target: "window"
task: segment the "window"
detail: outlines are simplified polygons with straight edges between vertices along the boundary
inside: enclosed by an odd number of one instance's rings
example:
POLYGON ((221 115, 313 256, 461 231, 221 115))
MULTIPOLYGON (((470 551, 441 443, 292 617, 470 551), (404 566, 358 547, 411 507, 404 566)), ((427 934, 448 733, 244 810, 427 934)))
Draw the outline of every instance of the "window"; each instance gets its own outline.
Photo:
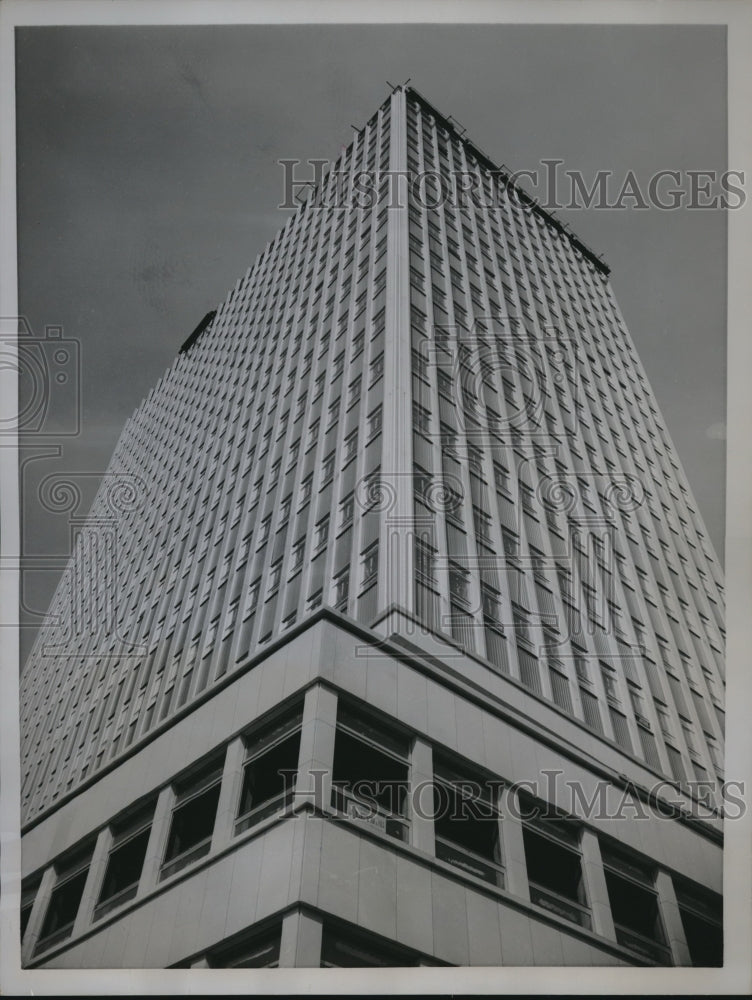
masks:
POLYGON ((281 577, 282 560, 279 558, 270 566, 268 586, 268 597, 273 596, 278 590, 281 577))
POLYGON ((322 938, 321 968, 396 967, 418 966, 421 962, 418 955, 410 950, 382 940, 357 929, 341 929, 337 926, 324 926, 322 938))
POLYGON ((333 427, 338 423, 341 400, 339 396, 329 405, 328 409, 327 430, 333 427))
POLYGON ((59 867, 56 864, 57 880, 50 897, 35 952, 41 952, 70 937, 81 900, 88 873, 91 856, 91 849, 73 856, 59 867))
POLYGON ((295 543, 292 549, 291 558, 291 564, 290 568, 291 572, 295 572, 302 566, 305 547, 305 538, 300 538, 295 543))
POLYGON ((499 834, 499 817, 496 805, 498 790, 494 782, 479 773, 472 773, 464 768, 459 769, 437 757, 435 768, 434 803, 435 849, 437 858, 490 883, 503 887, 504 883, 499 834))
POLYGON ((354 430, 346 437, 344 442, 343 465, 345 465, 353 459, 357 453, 358 431, 354 430))
POLYGON ((384 369, 384 356, 382 351, 371 363, 370 368, 371 373, 370 384, 373 385, 378 379, 382 377, 384 369))
POLYGON ((268 816, 275 814, 291 804, 293 795, 298 764, 302 713, 298 710, 282 719, 273 722, 246 740, 246 758, 239 807, 235 827, 236 834, 249 828, 268 816))
POLYGON ((335 743, 333 773, 332 805, 343 814, 397 839, 407 840, 408 826, 406 815, 408 768, 408 740, 369 715, 341 706, 338 715, 335 743))
POLYGON ((258 604, 260 589, 260 577, 250 585, 245 604, 243 616, 243 622, 247 621, 255 612, 258 604))
POLYGON ((349 570, 346 569, 339 573, 334 582, 334 603, 336 609, 345 612, 347 608, 349 589, 349 570))
POLYGON ((39 888, 40 882, 40 878, 36 878, 31 882, 22 886, 20 913, 20 933, 21 939, 23 939, 32 911, 35 898, 39 888))
POLYGON ((719 896, 694 886, 677 881, 675 888, 678 905, 692 964, 697 967, 719 967, 723 965, 723 942, 722 901, 719 896))
POLYGON ((617 684, 616 673, 611 667, 601 664, 601 670, 606 696, 609 702, 616 704, 620 703, 617 684))
POLYGON ((367 435, 369 441, 380 433, 382 428, 382 409, 380 405, 368 415, 367 426, 367 435))
POLYGON ((521 797, 523 824, 523 837, 531 900, 534 904, 588 928, 592 925, 587 909, 579 846, 579 830, 576 824, 569 820, 551 815, 546 806, 521 797))
POLYGON ((329 528, 329 517, 328 515, 316 525, 316 529, 314 547, 317 551, 326 546, 328 538, 329 528))
POLYGON ((354 512, 354 497, 352 493, 349 493, 342 501, 340 507, 340 528, 344 529, 352 523, 354 512))
POLYGON ((486 542, 491 542, 491 519, 489 515, 478 507, 473 505, 473 513, 476 536, 479 541, 486 542))
POLYGON ((215 761, 199 773, 176 785, 176 799, 160 878, 164 879, 208 853, 210 848, 219 796, 222 773, 222 762, 215 761))
POLYGON ((500 613, 499 594, 486 584, 481 583, 481 601, 485 623, 500 626, 500 613))
POLYGON ((94 919, 99 919, 111 910, 133 898, 136 894, 150 835, 153 812, 153 806, 149 809, 113 827, 113 844, 110 852, 100 893, 94 913, 94 919))
POLYGON ((281 505, 278 526, 277 530, 280 531, 285 527, 289 520, 292 502, 292 495, 290 494, 283 499, 281 505))
POLYGON ((322 602, 322 590, 320 587, 307 598, 307 609, 310 611, 314 610, 320 606, 322 602))
POLYGON ((430 433, 430 412, 418 403, 413 402, 413 418, 414 428, 418 431, 426 435, 430 433))
POLYGON ((468 590, 469 574, 465 569, 455 564, 450 563, 449 570, 449 587, 451 598, 464 604, 468 604, 468 590))
POLYGON ((317 419, 310 425, 308 433, 307 448, 311 448, 316 442, 318 438, 319 426, 320 421, 317 419))
POLYGON ((373 580, 377 573, 378 569, 378 543, 373 543, 362 555, 362 583, 365 585, 373 580))
POLYGON ((615 742, 623 749, 631 754, 633 749, 626 715, 609 705, 609 714, 613 729, 615 742))
POLYGON ((207 965, 211 968, 278 968, 281 936, 281 925, 276 925, 273 929, 262 931, 254 930, 250 934, 244 933, 241 937, 206 954, 207 965))
POLYGON ((608 894, 618 942, 647 959, 670 965, 670 957, 660 917, 657 895, 654 886, 654 872, 638 859, 614 849, 603 847, 601 851, 608 894))
POLYGON ((559 663, 549 662, 549 672, 553 702, 560 708, 570 714, 573 712, 568 677, 564 671, 563 666, 559 663))
POLYGON ((348 388, 348 394, 347 403, 348 407, 352 405, 359 400, 361 391, 361 385, 362 379, 359 374, 350 384, 348 388))
POLYGON ((310 472, 303 480, 301 484, 301 492, 299 508, 300 510, 310 500, 312 489, 312 482, 313 476, 310 472))
POLYGON ((271 512, 262 519, 259 530, 259 535, 257 543, 257 548, 259 548, 267 542, 269 535, 270 525, 272 517, 271 512))
POLYGON ((494 461, 493 466, 496 489, 508 496, 511 495, 509 476, 509 472, 499 461, 494 461))
POLYGON ((326 485, 333 477, 335 466, 335 452, 331 451, 324 459, 322 469, 322 486, 326 485))
POLYGON ((451 376, 446 372, 441 369, 437 369, 437 375, 438 389, 441 395, 449 399, 453 399, 453 384, 451 376))

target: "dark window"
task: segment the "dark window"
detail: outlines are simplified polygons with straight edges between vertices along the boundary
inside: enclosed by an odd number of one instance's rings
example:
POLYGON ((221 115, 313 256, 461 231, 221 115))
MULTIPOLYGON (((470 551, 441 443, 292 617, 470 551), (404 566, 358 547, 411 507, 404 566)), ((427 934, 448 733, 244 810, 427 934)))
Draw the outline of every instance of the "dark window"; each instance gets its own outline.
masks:
POLYGON ((276 968, 279 964, 281 925, 261 932, 244 933, 241 937, 210 952, 206 956, 208 964, 211 968, 276 968))
POLYGON ((436 856, 462 870, 484 880, 503 887, 504 883, 499 836, 499 819, 496 804, 498 786, 481 774, 458 769, 438 759, 435 768, 434 797, 434 813, 436 856))
POLYGON ((408 741, 370 717, 343 707, 339 710, 334 755, 332 800, 335 807, 347 816, 364 822, 376 829, 402 840, 407 840, 406 806, 408 771, 408 741))
POLYGON ((361 583, 364 585, 372 581, 378 570, 378 542, 371 544, 361 555, 362 569, 363 578, 361 583))
POLYGON ((723 963, 723 931, 721 898, 711 893, 678 884, 675 887, 679 909, 692 964, 697 967, 721 967, 723 963))
POLYGON ((178 786, 176 803, 173 813, 164 861, 159 877, 164 878, 176 872, 186 865, 207 854, 210 848, 218 804, 222 772, 222 765, 214 762, 210 767, 178 786))
POLYGON ((322 935, 321 968, 386 967, 406 967, 419 965, 419 957, 413 952, 359 931, 343 930, 332 927, 325 927, 322 935))
MULTIPOLYGON (((568 820, 549 816, 546 812, 538 818, 525 819, 523 823, 523 837, 531 901, 537 905, 585 927, 591 927, 590 917, 586 907, 586 900, 579 847, 579 832, 577 826, 568 820)), ((523 807, 523 816, 529 816, 534 810, 527 802, 523 807)))
POLYGON ((569 681, 567 675, 561 670, 556 669, 553 665, 549 665, 549 673, 551 685, 553 701, 558 707, 571 714, 573 710, 572 705, 569 687, 569 681))
POLYGON ((602 722, 598 705, 598 701, 595 695, 580 686, 580 692, 585 724, 598 732, 602 732, 602 722))
POLYGON ((42 951, 65 939, 71 935, 89 870, 90 851, 84 856, 79 855, 59 870, 57 883, 53 889, 42 926, 36 951, 42 951))
POLYGON ((148 844, 153 810, 149 809, 147 813, 134 818, 114 830, 113 844, 108 860, 102 887, 94 914, 95 920, 117 906, 131 899, 136 895, 148 844))
POLYGON ((35 898, 39 888, 39 881, 37 878, 32 884, 23 886, 22 890, 20 910, 20 931, 21 939, 23 939, 32 911, 35 898))
POLYGON ((657 895, 654 886, 654 872, 637 859, 603 847, 602 857, 609 899, 618 942, 648 960, 662 964, 671 964, 660 917, 657 895))
POLYGON ((294 793, 295 776, 297 772, 300 740, 301 714, 299 710, 294 714, 274 723, 249 739, 236 829, 236 834, 246 829, 268 816, 272 815, 290 804, 294 793))

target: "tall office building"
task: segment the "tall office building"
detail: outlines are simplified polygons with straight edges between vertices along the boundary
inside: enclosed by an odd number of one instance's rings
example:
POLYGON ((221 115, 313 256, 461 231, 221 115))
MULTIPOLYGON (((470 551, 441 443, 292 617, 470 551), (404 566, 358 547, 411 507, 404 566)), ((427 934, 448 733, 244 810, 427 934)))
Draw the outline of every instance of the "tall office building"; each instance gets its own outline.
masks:
POLYGON ((723 651, 721 571, 608 281, 607 267, 414 90, 399 86, 362 129, 223 302, 184 343, 173 364, 127 423, 22 678, 23 788, 23 954, 25 965, 49 967, 476 965, 712 965, 721 962, 723 651))

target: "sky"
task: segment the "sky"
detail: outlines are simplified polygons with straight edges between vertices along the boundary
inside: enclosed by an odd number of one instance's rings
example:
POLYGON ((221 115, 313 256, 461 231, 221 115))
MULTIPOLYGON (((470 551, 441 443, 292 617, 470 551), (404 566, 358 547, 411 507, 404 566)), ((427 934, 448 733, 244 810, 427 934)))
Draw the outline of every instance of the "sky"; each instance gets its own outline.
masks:
MULTIPOLYGON (((47 430, 22 455, 23 546, 30 558, 23 579, 22 661, 54 590, 70 544, 71 518, 84 516, 124 423, 167 367, 202 316, 219 304, 284 222, 282 158, 335 158, 390 92, 387 84, 408 80, 443 114, 454 116, 492 160, 516 171, 556 158, 591 181, 599 170, 613 170, 617 188, 630 169, 644 190, 657 170, 725 170, 727 165, 725 28, 706 26, 587 26, 461 25, 233 26, 184 27, 44 27, 17 30, 16 59, 19 308, 37 337, 59 326, 81 360, 72 384, 81 408, 78 433, 57 438, 55 432, 75 429, 71 393, 53 395, 47 430), (40 500, 40 485, 51 476, 74 478, 83 496, 77 510, 52 512, 40 500)), ((558 215, 610 265, 615 292, 718 554, 723 560, 725 452, 726 216, 718 210, 590 209, 559 210, 558 215)))

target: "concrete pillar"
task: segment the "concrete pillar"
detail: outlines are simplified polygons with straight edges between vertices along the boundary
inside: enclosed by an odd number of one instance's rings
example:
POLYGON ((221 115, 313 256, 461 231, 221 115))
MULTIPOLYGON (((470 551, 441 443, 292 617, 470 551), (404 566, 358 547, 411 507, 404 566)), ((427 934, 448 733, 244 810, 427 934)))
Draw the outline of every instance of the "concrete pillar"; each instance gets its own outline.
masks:
POLYGON ((670 948, 672 961, 675 966, 691 966, 692 962, 689 950, 672 879, 669 873, 659 870, 655 883, 658 894, 659 908, 666 934, 668 947, 670 948))
POLYGON ((320 919, 299 910, 286 914, 282 922, 279 968, 319 968, 321 960, 322 924, 320 919))
MULTIPOLYGON (((382 427, 383 454, 390 459, 381 466, 380 481, 389 500, 386 510, 379 511, 380 527, 378 587, 378 611, 396 605, 411 614, 414 609, 413 535, 414 528, 413 489, 412 407, 410 318, 409 247, 408 212, 403 210, 387 212, 386 309, 385 313, 382 427)), ((390 120, 390 170, 395 172, 394 177, 400 204, 406 205, 407 191, 406 96, 402 89, 395 91, 391 97, 390 120)))
POLYGON ((32 957, 38 941, 48 906, 57 877, 53 866, 49 866, 44 872, 37 892, 34 901, 22 944, 21 956, 22 967, 26 965, 32 957))
POLYGON ((94 909, 100 892, 113 842, 111 828, 107 827, 99 832, 94 849, 82 895, 72 932, 72 937, 76 936, 88 927, 92 921, 94 909))
POLYGON ((294 810, 313 808, 320 811, 331 806, 331 793, 337 711, 337 694, 321 685, 315 685, 306 692, 304 702, 297 778, 294 799, 294 810))
POLYGON ((523 830, 519 805, 518 792, 514 787, 504 786, 501 790, 499 800, 499 833, 505 870, 505 887, 511 893, 529 902, 530 896, 523 836, 523 830))
POLYGON ((160 792, 155 809, 143 867, 137 893, 138 898, 158 885, 160 868, 166 846, 175 798, 175 793, 172 786, 167 786, 160 792))
POLYGON ((434 801, 433 790, 434 777, 432 745, 417 737, 414 741, 410 761, 409 813, 410 817, 410 841, 411 845, 428 854, 435 855, 434 801))
POLYGON ((238 736, 228 747, 225 757, 215 824, 213 832, 210 853, 220 850, 229 845, 234 835, 234 827, 243 777, 246 752, 244 740, 238 736))
POLYGON ((598 839, 596 833, 584 828, 581 839, 582 867, 587 897, 589 901, 594 932, 615 942, 616 936, 598 839))

